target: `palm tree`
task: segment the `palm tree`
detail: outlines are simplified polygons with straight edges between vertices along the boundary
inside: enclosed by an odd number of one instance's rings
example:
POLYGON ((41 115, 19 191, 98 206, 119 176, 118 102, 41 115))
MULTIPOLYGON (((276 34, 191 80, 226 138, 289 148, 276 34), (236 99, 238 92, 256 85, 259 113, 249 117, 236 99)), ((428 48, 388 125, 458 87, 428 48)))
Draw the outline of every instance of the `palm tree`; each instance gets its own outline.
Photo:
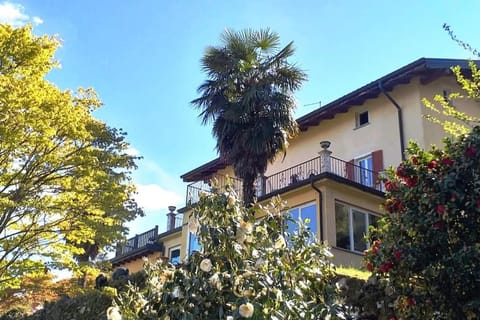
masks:
POLYGON ((306 78, 306 74, 294 65, 287 62, 287 58, 294 54, 293 41, 281 49, 278 34, 267 29, 258 31, 248 29, 238 32, 227 30, 221 35, 222 47, 208 47, 201 61, 202 69, 207 75, 207 79, 198 89, 200 97, 192 101, 193 106, 201 111, 199 115, 202 119, 202 124, 213 123, 212 132, 217 141, 216 147, 221 157, 233 166, 236 176, 243 180, 243 201, 248 207, 254 201, 255 195, 254 183, 256 178, 265 173, 268 162, 272 162, 280 151, 285 152, 288 141, 297 131, 297 125, 292 112, 296 106, 293 92, 301 87, 302 83, 306 78))

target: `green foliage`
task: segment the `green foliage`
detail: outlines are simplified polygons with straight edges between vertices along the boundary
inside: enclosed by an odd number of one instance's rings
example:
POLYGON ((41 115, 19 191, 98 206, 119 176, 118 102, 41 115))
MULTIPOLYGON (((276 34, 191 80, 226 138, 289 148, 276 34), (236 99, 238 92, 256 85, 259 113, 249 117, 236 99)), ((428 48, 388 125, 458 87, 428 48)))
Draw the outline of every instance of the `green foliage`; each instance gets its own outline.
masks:
POLYGON ((118 309, 125 319, 240 319, 244 318, 261 319, 318 319, 330 316, 334 319, 343 314, 342 309, 338 304, 334 268, 329 260, 331 256, 328 248, 316 242, 303 221, 297 222, 298 230, 287 232, 283 229, 289 218, 280 200, 276 199, 271 205, 264 207, 258 204, 248 209, 242 206, 231 189, 227 188, 227 193, 203 195, 195 208, 188 229, 196 233, 203 248, 202 252, 194 252, 183 265, 177 267, 159 262, 155 264, 146 264, 147 284, 143 290, 133 286, 125 293, 120 295, 118 301, 118 309))
POLYGON ((387 281, 387 285, 396 297, 394 306, 396 314, 405 318, 428 319, 476 319, 480 313, 480 216, 480 127, 474 127, 471 133, 453 140, 447 139, 444 152, 436 148, 426 152, 413 143, 408 147, 409 158, 399 165, 396 171, 390 169, 385 184, 387 195, 385 206, 387 213, 371 236, 378 238, 366 253, 367 268, 373 271, 379 279, 387 281))
POLYGON ((208 47, 202 61, 202 68, 209 78, 197 89, 202 96, 192 101, 193 105, 201 111, 200 116, 204 124, 213 122, 212 134, 217 140, 217 149, 222 157, 233 166, 236 176, 243 180, 243 197, 246 205, 250 205, 255 197, 254 180, 265 172, 268 162, 273 160, 279 151, 285 151, 290 137, 296 133, 297 127, 293 114, 296 103, 293 94, 306 78, 306 74, 286 60, 294 54, 293 42, 280 49, 279 35, 267 29, 258 31, 248 29, 237 32, 226 30, 222 36, 222 47, 208 47))
MULTIPOLYGON (((458 102, 463 100, 476 101, 480 98, 480 71, 474 61, 470 61, 469 64, 470 69, 467 76, 462 70, 460 66, 454 66, 451 69, 456 79, 462 90, 459 92, 451 92, 446 96, 439 94, 435 95, 433 101, 424 98, 422 101, 426 108, 433 112, 433 114, 424 115, 427 119, 442 126, 445 131, 449 134, 456 137, 463 135, 468 134, 474 126, 480 124, 480 118, 472 116, 460 111, 454 105, 454 101, 458 102)), ((480 53, 468 44, 458 39, 448 25, 444 24, 443 28, 458 45, 480 58, 480 53)))
POLYGON ((92 113, 102 105, 93 89, 79 89, 75 92, 63 91, 45 79, 48 72, 58 64, 53 58, 59 43, 54 37, 33 35, 30 26, 15 29, 7 25, 0 25, 0 237, 0 292, 10 287, 17 287, 23 275, 43 273, 45 268, 44 261, 53 267, 66 267, 72 269, 85 266, 91 258, 124 236, 125 230, 122 224, 140 213, 132 197, 134 189, 130 179, 130 170, 135 168, 135 158, 125 153, 128 147, 124 132, 110 127, 93 117, 92 113))
POLYGON ((46 319, 51 320, 57 320, 74 319, 76 320, 107 319, 107 310, 113 299, 112 292, 106 291, 90 290, 83 294, 73 298, 65 297, 57 301, 48 303, 45 304, 43 309, 33 314, 21 319, 26 320, 42 320, 46 319))

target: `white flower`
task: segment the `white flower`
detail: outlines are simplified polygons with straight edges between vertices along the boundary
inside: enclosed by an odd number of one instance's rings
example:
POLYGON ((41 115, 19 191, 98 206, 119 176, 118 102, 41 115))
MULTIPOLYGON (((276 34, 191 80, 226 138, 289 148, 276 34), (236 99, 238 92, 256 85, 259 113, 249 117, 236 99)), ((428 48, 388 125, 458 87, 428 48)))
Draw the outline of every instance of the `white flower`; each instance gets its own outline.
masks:
POLYGON ((175 298, 181 298, 182 296, 182 294, 180 288, 177 286, 176 286, 173 291, 172 293, 172 297, 175 298))
POLYGON ((222 288, 222 286, 218 273, 216 273, 209 278, 209 282, 212 286, 216 287, 217 290, 221 290, 222 288))
POLYGON ((274 248, 277 249, 285 248, 286 246, 286 242, 284 237, 283 236, 279 236, 276 240, 274 244, 274 248))
POLYGON ((242 317, 247 318, 251 318, 253 315, 254 311, 254 307, 251 303, 247 303, 239 306, 239 313, 242 317))
POLYGON ((251 233, 253 229, 253 225, 249 222, 242 221, 239 223, 239 227, 244 233, 248 234, 251 233))
POLYGON ((233 316, 228 316, 227 315, 226 320, 234 320, 233 316))
POLYGON ((193 219, 189 221, 188 228, 190 232, 190 233, 195 234, 198 232, 199 224, 198 220, 197 219, 193 219))
POLYGON ((148 257, 144 256, 143 255, 142 259, 144 263, 148 263, 149 260, 148 257))
POLYGON ((200 264, 200 269, 205 272, 210 272, 212 268, 212 263, 210 259, 203 259, 200 264))
POLYGON ((265 260, 262 258, 260 258, 256 260, 255 264, 255 268, 257 268, 257 269, 262 267, 265 263, 265 260))
POLYGON ((259 253, 257 249, 253 249, 251 255, 252 253, 252 257, 254 258, 258 258, 259 257, 259 253))
POLYGON ((122 317, 118 308, 112 306, 107 309, 107 319, 110 320, 122 320, 122 317))
POLYGON ((235 205, 236 201, 235 197, 231 195, 228 195, 227 201, 229 206, 232 207, 235 205))

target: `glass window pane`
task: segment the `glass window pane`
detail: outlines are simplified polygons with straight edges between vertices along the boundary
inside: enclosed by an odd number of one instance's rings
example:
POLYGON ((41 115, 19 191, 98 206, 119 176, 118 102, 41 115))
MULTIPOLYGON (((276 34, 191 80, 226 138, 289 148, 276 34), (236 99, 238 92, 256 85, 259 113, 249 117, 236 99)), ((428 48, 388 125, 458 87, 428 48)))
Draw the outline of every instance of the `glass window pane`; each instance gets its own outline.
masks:
POLYGON ((189 251, 188 249, 189 256, 192 252, 197 251, 201 251, 201 246, 196 235, 192 233, 190 233, 189 240, 189 251))
POLYGON ((336 247, 342 248, 350 250, 349 222, 348 215, 348 207, 342 204, 336 203, 335 206, 335 210, 336 232, 336 247))
POLYGON ((302 221, 305 221, 305 219, 309 219, 310 221, 308 225, 306 225, 310 228, 310 232, 316 235, 317 233, 317 215, 316 204, 311 204, 313 205, 306 206, 301 208, 300 216, 301 216, 302 221))
POLYGON ((357 251, 362 251, 366 249, 366 243, 364 239, 366 232, 367 228, 366 221, 366 215, 362 212, 357 211, 352 209, 353 230, 354 246, 354 250, 357 251))
POLYGON ((180 249, 173 249, 175 250, 171 250, 170 255, 170 262, 175 265, 179 264, 180 262, 180 249))
MULTIPOLYGON (((293 208, 289 210, 290 217, 295 221, 298 221, 299 217, 299 209, 297 208, 293 208)), ((291 221, 287 221, 287 232, 291 234, 293 234, 297 229, 297 225, 291 221)))

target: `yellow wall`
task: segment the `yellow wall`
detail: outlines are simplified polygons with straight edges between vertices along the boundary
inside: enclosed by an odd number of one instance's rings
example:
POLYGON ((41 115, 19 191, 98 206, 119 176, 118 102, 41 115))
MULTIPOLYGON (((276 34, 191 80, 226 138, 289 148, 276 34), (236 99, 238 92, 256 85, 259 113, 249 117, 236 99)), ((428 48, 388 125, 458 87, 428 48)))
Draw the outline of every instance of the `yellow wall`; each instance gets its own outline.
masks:
MULTIPOLYGON (((125 263, 121 264, 119 267, 127 268, 129 270, 130 274, 133 273, 143 270, 143 266, 145 262, 144 262, 142 258, 141 258, 125 263)), ((164 255, 160 252, 156 252, 147 256, 146 256, 149 260, 152 263, 156 261, 161 257, 164 255)))
MULTIPOLYGON (((161 258, 166 257, 168 259, 169 249, 177 246, 182 245, 182 232, 178 232, 169 235, 165 237, 160 238, 159 242, 163 242, 164 246, 164 252, 155 252, 151 254, 146 256, 150 262, 154 262, 161 258)), ((118 266, 121 267, 128 268, 130 273, 134 273, 142 270, 144 265, 143 256, 135 260, 127 262, 118 266)), ((182 253, 182 246, 181 251, 182 255, 182 253)))

